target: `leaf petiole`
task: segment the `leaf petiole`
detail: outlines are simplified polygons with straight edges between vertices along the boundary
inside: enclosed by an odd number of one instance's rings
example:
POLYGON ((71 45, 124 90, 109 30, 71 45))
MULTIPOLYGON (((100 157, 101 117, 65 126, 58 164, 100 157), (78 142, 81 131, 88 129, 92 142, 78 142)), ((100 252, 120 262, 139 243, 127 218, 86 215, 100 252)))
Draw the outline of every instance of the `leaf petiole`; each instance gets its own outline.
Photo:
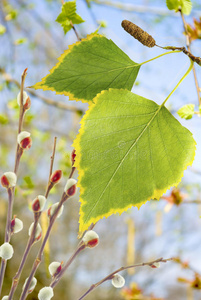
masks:
POLYGON ((190 59, 190 63, 191 62, 189 67, 185 74, 183 76, 174 88, 163 102, 161 105, 161 107, 164 106, 167 101, 170 97, 175 91, 186 77, 190 72, 192 70, 194 62, 190 59))
POLYGON ((143 66, 142 65, 152 61, 161 57, 165 55, 175 53, 179 53, 183 51, 181 50, 177 50, 179 51, 169 51, 161 54, 153 58, 138 64, 139 66, 143 66))

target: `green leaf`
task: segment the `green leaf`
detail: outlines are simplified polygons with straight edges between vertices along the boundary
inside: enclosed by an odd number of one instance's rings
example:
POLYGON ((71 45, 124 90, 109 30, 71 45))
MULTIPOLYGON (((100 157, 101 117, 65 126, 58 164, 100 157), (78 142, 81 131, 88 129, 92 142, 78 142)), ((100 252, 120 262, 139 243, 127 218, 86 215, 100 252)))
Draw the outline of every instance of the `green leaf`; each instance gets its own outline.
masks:
POLYGON ((178 0, 166 0, 166 4, 169 10, 173 10, 178 11, 180 1, 178 0))
POLYGON ((3 114, 0 114, 0 123, 1 125, 5 125, 8 124, 9 120, 7 115, 3 114))
POLYGON ((56 20, 56 21, 62 25, 65 35, 72 27, 71 23, 72 21, 72 24, 79 24, 83 22, 85 22, 76 12, 76 1, 70 1, 65 3, 64 3, 62 7, 62 11, 58 16, 56 20))
POLYGON ((181 9, 183 13, 183 14, 188 15, 191 13, 192 8, 192 4, 191 0, 181 0, 181 9))
POLYGON ((6 27, 1 24, 0 25, 0 35, 3 35, 6 31, 6 27))
POLYGON ((15 46, 16 45, 19 45, 23 44, 27 42, 27 39, 25 38, 21 38, 14 41, 15 46))
POLYGON ((112 41, 100 35, 90 35, 85 39, 69 47, 69 50, 65 51, 63 55, 59 58, 59 62, 41 82, 35 84, 32 88, 39 89, 56 91, 57 94, 63 94, 69 96, 69 100, 79 100, 91 102, 96 95, 103 90, 106 90, 110 88, 123 88, 131 90, 140 68, 140 65, 133 61, 112 41))
POLYGON ((199 111, 201 114, 201 105, 199 105, 199 111))
POLYGON ((186 119, 190 119, 192 118, 194 114, 194 110, 195 106, 194 104, 189 104, 185 105, 178 110, 177 112, 180 117, 186 119))
POLYGON ((182 13, 187 14, 185 15, 189 15, 192 9, 192 4, 191 0, 166 0, 166 4, 169 10, 175 10, 175 12, 178 12, 181 8, 182 13))
POLYGON ((24 183, 23 186, 24 188, 33 189, 34 187, 35 186, 31 177, 27 175, 28 176, 24 176, 23 179, 24 183))
POLYGON ((192 164, 195 153, 195 142, 190 132, 178 122, 164 106, 159 106, 154 102, 125 90, 110 89, 109 91, 104 91, 95 98, 81 122, 81 128, 79 133, 75 140, 73 145, 76 150, 76 160, 75 165, 78 170, 78 185, 80 188, 80 199, 81 203, 80 212, 80 232, 83 232, 92 223, 96 223, 99 219, 109 216, 114 213, 121 213, 133 206, 139 207, 147 201, 154 198, 159 199, 166 190, 179 183, 187 166, 192 164))

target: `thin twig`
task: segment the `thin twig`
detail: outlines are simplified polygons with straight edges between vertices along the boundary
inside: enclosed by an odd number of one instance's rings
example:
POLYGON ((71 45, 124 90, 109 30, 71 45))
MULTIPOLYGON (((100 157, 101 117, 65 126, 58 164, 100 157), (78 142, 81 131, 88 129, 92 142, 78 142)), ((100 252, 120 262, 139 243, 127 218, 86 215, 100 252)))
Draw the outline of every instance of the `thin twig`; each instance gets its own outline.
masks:
POLYGON ((42 257, 44 249, 49 237, 53 226, 57 216, 63 204, 68 200, 69 196, 64 192, 62 195, 61 199, 54 213, 50 218, 49 224, 45 235, 40 248, 38 252, 37 256, 34 262, 29 276, 22 292, 21 297, 20 295, 20 300, 25 300, 28 292, 28 289, 33 278, 41 262, 42 257))
MULTIPOLYGON (((50 287, 54 288, 59 282, 61 279, 63 275, 66 271, 77 256, 80 252, 86 248, 86 245, 84 244, 82 239, 86 231, 84 231, 84 232, 80 238, 80 241, 76 249, 70 258, 62 268, 58 275, 54 277, 50 285, 50 287)), ((92 223, 89 227, 87 231, 90 230, 92 230, 95 226, 96 225, 92 223)))
MULTIPOLYGON (((181 10, 180 9, 181 19, 182 17, 183 26, 185 31, 186 39, 186 43, 188 51, 191 53, 190 42, 189 36, 187 28, 187 24, 185 20, 184 16, 181 10)), ((199 85, 196 72, 194 65, 193 67, 193 71, 194 77, 196 88, 198 98, 198 102, 200 106, 201 104, 201 98, 200 94, 199 85)))
POLYGON ((78 299, 81 300, 84 298, 92 291, 103 283, 108 280, 111 280, 115 274, 127 269, 138 267, 146 266, 150 266, 150 267, 156 263, 160 262, 167 263, 165 262, 173 260, 173 258, 163 259, 164 258, 160 258, 150 262, 136 264, 124 267, 122 267, 109 274, 109 275, 103 278, 103 279, 96 283, 91 285, 91 287, 78 299))
MULTIPOLYGON (((14 198, 15 187, 11 187, 13 188, 8 188, 8 204, 7 217, 5 233, 5 238, 4 242, 8 242, 9 244, 11 237, 11 224, 13 208, 14 198)), ((23 94, 24 84, 27 73, 27 67, 23 72, 21 78, 21 82, 20 89, 21 93, 20 104, 20 110, 18 128, 18 135, 21 131, 24 117, 25 110, 24 112, 23 103, 23 94)), ((20 161, 23 151, 20 147, 18 143, 17 142, 15 158, 14 172, 17 176, 17 173, 20 161)), ((0 275, 0 294, 1 296, 1 292, 7 263, 7 260, 2 259, 1 266, 0 275)))
MULTIPOLYGON (((10 188, 9 187, 7 191, 8 195, 8 204, 7 217, 5 233, 4 243, 9 243, 10 241, 11 233, 11 229, 12 211, 13 203, 14 191, 14 187, 10 188)), ((1 296, 1 292, 4 278, 7 262, 8 261, 4 259, 3 258, 1 262, 0 279, 0 294, 1 296)))
POLYGON ((28 292, 28 289, 33 278, 35 274, 35 273, 39 266, 41 262, 43 251, 45 247, 46 243, 48 239, 52 228, 58 214, 62 205, 67 200, 67 196, 64 192, 63 194, 60 201, 58 206, 54 213, 50 219, 49 225, 40 248, 36 258, 34 262, 29 276, 22 292, 21 297, 20 295, 20 300, 25 300, 28 292))
MULTIPOLYGON (((43 96, 34 91, 29 88, 25 88, 24 90, 26 91, 37 99, 43 101, 45 104, 53 106, 63 110, 64 109, 74 113, 84 114, 84 110, 66 104, 43 96)), ((2 75, 7 82, 13 83, 18 87, 20 88, 20 83, 9 74, 4 71, 4 70, 0 68, 0 73, 2 73, 2 75)))
POLYGON ((69 177, 69 179, 72 178, 73 175, 76 169, 76 167, 72 167, 69 177))
POLYGON ((50 178, 52 174, 54 160, 56 148, 56 144, 57 138, 56 136, 54 139, 53 151, 50 159, 51 160, 50 167, 48 182, 47 188, 46 190, 45 197, 47 198, 51 189, 53 188, 54 184, 54 183, 50 181, 50 178))
POLYGON ((81 241, 78 246, 76 250, 72 255, 65 265, 64 265, 59 273, 52 281, 50 285, 50 287, 54 288, 59 282, 63 275, 66 271, 77 256, 80 252, 86 248, 86 245, 81 241))
POLYGON ((18 270, 16 273, 17 274, 13 277, 12 284, 8 298, 8 300, 12 300, 14 294, 19 282, 21 275, 22 272, 26 261, 32 247, 34 243, 34 240, 35 234, 40 216, 41 214, 41 212, 40 211, 37 215, 37 217, 35 217, 32 232, 27 243, 26 247, 21 260, 18 270))
MULTIPOLYGON (((20 92, 20 111, 19 116, 18 131, 18 135, 21 131, 22 129, 23 119, 24 121, 25 110, 23 104, 23 95, 25 79, 27 75, 27 67, 23 72, 21 77, 20 92)), ((20 161, 20 159, 23 153, 23 151, 17 141, 16 152, 15 160, 14 173, 18 174, 17 173, 20 161)))
MULTIPOLYGON (((32 231, 28 241, 23 255, 18 270, 13 278, 8 300, 12 300, 14 294, 19 282, 21 275, 22 272, 26 261, 31 249, 34 244, 35 240, 35 235, 38 223, 42 212, 38 212, 34 214, 34 223, 32 231)), ((48 185, 47 190, 45 196, 47 198, 50 191, 54 184, 53 183, 50 187, 49 180, 49 179, 52 173, 53 166, 55 154, 56 146, 56 140, 57 138, 55 136, 54 140, 53 151, 51 156, 50 169, 50 174, 48 180, 48 185)))
POLYGON ((181 51, 186 55, 194 62, 195 62, 199 65, 201 66, 201 58, 199 57, 194 56, 190 51, 186 50, 186 48, 184 47, 167 46, 160 46, 156 44, 155 46, 156 46, 163 49, 176 51, 177 50, 181 51))
POLYGON ((181 203, 184 204, 196 204, 201 205, 201 200, 185 200, 181 203))
POLYGON ((52 173, 54 161, 55 154, 56 148, 57 137, 54 137, 54 141, 53 150, 50 160, 51 159, 50 169, 49 176, 49 181, 52 173))

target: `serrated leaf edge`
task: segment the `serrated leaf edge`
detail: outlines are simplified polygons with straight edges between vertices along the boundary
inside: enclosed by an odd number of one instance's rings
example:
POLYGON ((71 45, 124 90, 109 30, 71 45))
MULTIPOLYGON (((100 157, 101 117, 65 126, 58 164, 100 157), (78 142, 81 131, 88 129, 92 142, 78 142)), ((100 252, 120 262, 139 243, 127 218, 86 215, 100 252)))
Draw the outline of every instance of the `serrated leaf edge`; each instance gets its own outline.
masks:
MULTIPOLYGON (((145 201, 135 205, 131 204, 122 209, 112 209, 107 213, 99 216, 95 218, 91 218, 86 224, 83 219, 84 213, 82 207, 86 202, 81 196, 84 192, 84 187, 80 183, 84 175, 85 171, 81 168, 80 164, 81 158, 81 149, 80 144, 81 138, 85 131, 85 121, 88 117, 96 105, 98 100, 100 96, 109 91, 115 90, 117 89, 110 88, 109 90, 105 90, 97 94, 92 103, 90 103, 88 109, 80 122, 80 127, 79 132, 74 141, 72 146, 73 146, 76 152, 76 157, 74 165, 78 171, 78 181, 77 185, 80 189, 80 196, 79 200, 80 204, 80 209, 79 213, 80 217, 79 222, 79 236, 93 223, 97 223, 101 219, 109 217, 113 214, 117 214, 121 215, 124 212, 133 207, 137 207, 139 211, 141 206, 152 199, 159 200, 164 193, 173 186, 177 187, 183 177, 184 173, 188 166, 191 166, 193 162, 195 157, 196 147, 196 143, 193 138, 194 144, 194 154, 192 160, 188 162, 184 165, 183 171, 180 176, 178 180, 174 183, 161 190, 156 189, 150 197, 145 201)), ((118 89, 121 90, 126 90, 124 89, 118 89)))
POLYGON ((53 73, 60 65, 63 61, 64 57, 70 53, 71 51, 72 53, 73 48, 80 45, 80 43, 82 43, 90 40, 94 37, 103 37, 103 36, 96 33, 92 33, 92 34, 87 35, 87 37, 82 39, 82 40, 75 43, 71 45, 68 46, 70 47, 66 50, 64 52, 58 59, 59 62, 51 69, 49 70, 49 74, 42 78, 42 79, 43 80, 30 87, 36 89, 50 90, 54 92, 56 92, 56 94, 68 96, 70 101, 71 100, 81 101, 84 103, 89 103, 89 100, 85 100, 80 98, 76 98, 73 93, 67 92, 58 92, 53 88, 50 87, 46 85, 45 84, 46 79, 50 76, 49 75, 53 73))

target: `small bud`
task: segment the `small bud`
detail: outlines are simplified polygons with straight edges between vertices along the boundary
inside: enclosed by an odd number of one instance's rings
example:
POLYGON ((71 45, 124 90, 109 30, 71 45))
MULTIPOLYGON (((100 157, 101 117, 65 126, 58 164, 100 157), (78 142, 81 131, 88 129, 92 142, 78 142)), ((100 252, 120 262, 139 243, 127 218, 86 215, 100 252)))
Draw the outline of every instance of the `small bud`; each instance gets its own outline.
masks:
POLYGON ((116 288, 121 288, 125 285, 125 281, 124 277, 123 277, 119 274, 118 273, 114 275, 112 279, 112 285, 116 288))
POLYGON ((1 183, 3 187, 8 188, 14 187, 16 185, 17 177, 15 173, 13 172, 5 172, 1 178, 1 183))
MULTIPOLYGON (((34 242, 35 242, 40 240, 42 236, 42 229, 39 223, 38 222, 35 233, 35 237, 34 242)), ((34 225, 34 222, 30 225, 28 233, 30 237, 31 236, 34 225)))
POLYGON ((90 230, 86 232, 82 240, 83 240, 84 243, 87 247, 92 248, 98 245, 99 241, 99 237, 97 233, 95 231, 91 230, 90 230))
POLYGON ((55 184, 59 182, 62 176, 62 171, 61 170, 58 170, 54 171, 50 177, 50 182, 54 183, 55 184))
POLYGON ((160 266, 160 262, 156 262, 151 265, 149 265, 153 268, 159 268, 160 266))
MULTIPOLYGON (((59 204, 59 202, 58 202, 54 204, 47 210, 47 213, 48 217, 52 217, 59 204)), ((61 215, 63 211, 63 205, 62 205, 58 213, 57 217, 58 219, 61 215)))
POLYGON ((35 198, 32 202, 32 209, 34 213, 42 211, 44 207, 46 202, 46 198, 44 196, 40 195, 39 196, 35 198))
POLYGON ((54 277, 59 274, 62 268, 62 263, 58 262, 53 262, 49 265, 48 270, 49 268, 49 273, 52 274, 50 275, 54 277))
POLYGON ((14 217, 14 218, 11 222, 11 233, 15 233, 20 232, 23 228, 23 222, 19 219, 14 217))
MULTIPOLYGON (((23 91, 23 105, 24 109, 28 110, 29 109, 31 105, 31 101, 29 97, 25 91, 23 91)), ((17 102, 20 107, 21 99, 21 92, 19 92, 17 98, 17 102)))
POLYGON ((69 178, 71 179, 68 179, 64 189, 65 193, 70 197, 74 195, 76 191, 76 185, 77 181, 75 179, 69 178))
POLYGON ((146 32, 139 27, 133 23, 127 20, 123 20, 121 24, 125 31, 126 31, 136 39, 144 45, 148 47, 154 47, 156 44, 154 38, 146 32))
POLYGON ((39 300, 49 300, 54 296, 53 289, 50 287, 46 287, 42 288, 39 292, 38 297, 39 300))
POLYGON ((12 258, 14 251, 12 245, 11 245, 7 242, 3 244, 2 244, 0 248, 0 257, 3 257, 1 258, 7 260, 12 258))
POLYGON ((71 154, 71 156, 72 166, 74 164, 76 155, 75 150, 76 149, 74 149, 71 154))
MULTIPOLYGON (((37 280, 34 276, 28 288, 28 294, 30 294, 34 289, 37 283, 37 280)), ((23 291, 28 280, 28 277, 25 281, 24 285, 23 285, 22 289, 23 291)))
POLYGON ((30 148, 32 144, 32 140, 30 136, 30 133, 26 131, 23 131, 19 133, 17 139, 18 143, 22 149, 26 150, 30 149, 30 148))
POLYGON ((4 300, 8 300, 9 298, 9 296, 5 296, 1 299, 4 300))

